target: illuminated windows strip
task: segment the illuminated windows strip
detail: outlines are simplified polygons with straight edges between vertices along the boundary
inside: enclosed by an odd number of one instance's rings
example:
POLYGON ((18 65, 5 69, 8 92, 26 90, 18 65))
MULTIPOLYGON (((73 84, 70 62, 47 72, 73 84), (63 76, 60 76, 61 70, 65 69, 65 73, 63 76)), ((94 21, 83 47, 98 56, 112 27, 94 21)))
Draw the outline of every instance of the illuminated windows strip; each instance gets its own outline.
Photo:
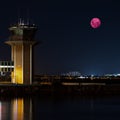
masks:
POLYGON ((0 65, 0 68, 14 68, 14 66, 5 66, 1 65, 3 66, 0 65))

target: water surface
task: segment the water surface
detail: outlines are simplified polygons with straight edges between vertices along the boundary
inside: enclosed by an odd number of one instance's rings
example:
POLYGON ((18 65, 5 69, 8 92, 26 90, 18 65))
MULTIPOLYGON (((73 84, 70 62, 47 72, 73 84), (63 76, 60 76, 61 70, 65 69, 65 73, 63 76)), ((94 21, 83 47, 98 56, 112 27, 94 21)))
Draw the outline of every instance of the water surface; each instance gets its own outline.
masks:
POLYGON ((109 120, 113 120, 120 119, 120 98, 119 96, 99 97, 91 97, 71 96, 58 96, 60 95, 54 96, 56 95, 50 96, 45 96, 41 95, 43 96, 22 97, 11 97, 13 98, 1 97, 0 100, 0 120, 104 120, 102 119, 109 120))

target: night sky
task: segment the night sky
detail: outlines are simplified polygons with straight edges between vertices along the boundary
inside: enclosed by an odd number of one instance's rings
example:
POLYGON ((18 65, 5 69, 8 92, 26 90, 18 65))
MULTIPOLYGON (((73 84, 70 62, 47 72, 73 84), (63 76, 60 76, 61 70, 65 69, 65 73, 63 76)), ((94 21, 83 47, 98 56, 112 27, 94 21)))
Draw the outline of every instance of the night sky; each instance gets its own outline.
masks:
POLYGON ((18 1, 14 0, 3 0, 0 5, 0 41, 1 39, 0 46, 1 44, 0 51, 0 60, 10 60, 10 47, 3 42, 8 40, 9 34, 8 27, 12 24, 16 23, 18 20, 18 18, 23 18, 25 22, 29 17, 31 23, 35 23, 38 27, 38 30, 36 35, 36 39, 39 43, 35 48, 35 74, 56 74, 65 73, 71 71, 78 71, 83 74, 93 74, 100 75, 110 73, 120 73, 120 4, 119 0, 77 0, 53 0, 55 1, 50 0, 46 1, 47 0, 22 0, 18 1), (90 27, 90 21, 93 17, 97 17, 101 19, 102 24, 98 29, 94 29, 90 27))

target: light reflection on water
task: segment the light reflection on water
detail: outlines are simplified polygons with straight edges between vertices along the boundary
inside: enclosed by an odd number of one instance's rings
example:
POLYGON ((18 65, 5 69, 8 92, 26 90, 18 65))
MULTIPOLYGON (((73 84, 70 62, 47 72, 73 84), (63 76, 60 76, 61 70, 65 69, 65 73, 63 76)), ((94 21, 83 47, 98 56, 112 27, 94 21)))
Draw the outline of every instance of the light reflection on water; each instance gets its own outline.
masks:
POLYGON ((59 97, 53 96, 49 97, 45 96, 36 96, 38 97, 12 98, 0 98, 0 120, 79 120, 104 120, 102 119, 109 120, 120 119, 120 97, 113 97, 95 98, 91 97, 87 98, 86 97, 66 96, 59 97))
POLYGON ((0 120, 32 120, 32 112, 31 114, 32 110, 32 106, 31 99, 23 98, 7 98, 9 99, 5 98, 1 98, 0 105, 0 120))

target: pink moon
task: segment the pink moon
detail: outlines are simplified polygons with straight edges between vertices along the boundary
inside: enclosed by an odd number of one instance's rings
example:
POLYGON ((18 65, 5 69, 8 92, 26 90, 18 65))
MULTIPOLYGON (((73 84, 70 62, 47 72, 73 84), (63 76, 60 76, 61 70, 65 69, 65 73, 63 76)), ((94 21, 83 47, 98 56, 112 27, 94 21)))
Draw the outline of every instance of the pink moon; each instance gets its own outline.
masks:
POLYGON ((90 24, 92 28, 96 28, 100 27, 101 23, 101 20, 98 18, 92 18, 92 21, 91 19, 90 24))

